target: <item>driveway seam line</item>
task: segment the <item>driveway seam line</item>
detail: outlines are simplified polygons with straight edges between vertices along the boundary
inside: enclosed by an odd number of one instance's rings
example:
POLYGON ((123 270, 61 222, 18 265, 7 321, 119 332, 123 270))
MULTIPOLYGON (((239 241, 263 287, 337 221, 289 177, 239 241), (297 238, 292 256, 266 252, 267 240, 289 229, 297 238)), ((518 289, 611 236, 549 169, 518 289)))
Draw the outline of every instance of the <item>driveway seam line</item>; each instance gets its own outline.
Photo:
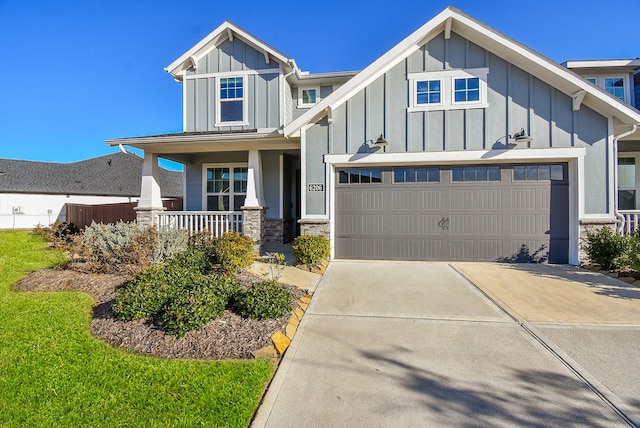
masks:
POLYGON ((634 421, 632 420, 598 388, 564 358, 544 340, 523 322, 507 311, 494 299, 461 271, 451 264, 447 264, 453 270, 470 285, 478 291, 497 308, 511 319, 517 324, 530 336, 537 342, 570 371, 582 383, 590 390, 614 412, 618 416, 631 427, 638 428, 634 421))
POLYGON ((406 321, 431 321, 454 322, 478 323, 497 324, 511 324, 510 320, 475 319, 471 318, 457 318, 435 317, 406 317, 396 316, 374 315, 344 314, 321 313, 317 312, 315 313, 308 313, 304 316, 317 317, 346 318, 379 319, 394 319, 406 321))

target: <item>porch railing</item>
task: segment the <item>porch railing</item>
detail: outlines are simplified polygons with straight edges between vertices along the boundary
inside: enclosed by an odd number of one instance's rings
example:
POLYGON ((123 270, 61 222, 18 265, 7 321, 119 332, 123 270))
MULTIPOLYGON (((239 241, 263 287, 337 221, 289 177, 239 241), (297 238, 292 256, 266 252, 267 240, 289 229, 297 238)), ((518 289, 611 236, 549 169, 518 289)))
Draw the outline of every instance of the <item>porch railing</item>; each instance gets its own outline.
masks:
POLYGON ((169 211, 160 214, 158 228, 174 228, 187 230, 190 235, 201 233, 209 233, 211 237, 218 237, 228 231, 243 232, 243 215, 242 211, 237 212, 233 211, 225 212, 199 211, 169 211))
POLYGON ((623 221, 618 227, 618 231, 624 234, 632 234, 639 225, 640 219, 640 210, 619 210, 618 213, 623 216, 623 221))

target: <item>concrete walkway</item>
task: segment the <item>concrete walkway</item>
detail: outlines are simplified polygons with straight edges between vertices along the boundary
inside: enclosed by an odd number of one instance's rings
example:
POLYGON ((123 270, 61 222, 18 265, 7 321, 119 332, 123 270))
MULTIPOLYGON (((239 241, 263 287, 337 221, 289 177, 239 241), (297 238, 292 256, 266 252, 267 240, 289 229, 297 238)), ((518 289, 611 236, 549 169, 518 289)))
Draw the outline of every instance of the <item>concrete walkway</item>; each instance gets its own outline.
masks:
MULTIPOLYGON (((518 305, 518 301, 531 299, 527 285, 545 277, 538 272, 511 269, 509 265, 381 262, 339 262, 332 262, 320 283, 290 348, 285 355, 252 425, 256 427, 497 426, 629 426, 629 418, 640 421, 634 412, 640 406, 634 397, 640 367, 631 360, 638 355, 638 328, 628 314, 626 326, 612 325, 614 319, 606 317, 610 335, 599 325, 563 324, 556 318, 534 318, 536 304, 518 305), (503 283, 503 290, 489 288, 509 271, 512 282, 523 286, 516 293, 503 283), (527 316, 537 321, 528 324, 527 316)), ((562 270, 545 272, 563 283, 576 282, 562 270)), ((610 302, 609 312, 616 312, 617 304, 627 300, 621 298, 610 302)), ((553 312, 557 317, 566 305, 560 301, 553 312)), ((591 283, 598 284, 606 277, 595 274, 591 283)), ((607 288, 606 284, 593 286, 593 290, 607 288)))

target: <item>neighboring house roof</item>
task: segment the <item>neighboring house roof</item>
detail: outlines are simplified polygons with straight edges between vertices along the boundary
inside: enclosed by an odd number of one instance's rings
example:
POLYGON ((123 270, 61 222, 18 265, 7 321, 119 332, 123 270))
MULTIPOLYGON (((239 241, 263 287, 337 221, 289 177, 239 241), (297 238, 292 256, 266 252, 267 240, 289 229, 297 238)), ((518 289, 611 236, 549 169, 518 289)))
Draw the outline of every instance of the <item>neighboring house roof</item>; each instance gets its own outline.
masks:
MULTIPOLYGON (((83 195, 140 197, 143 159, 133 154, 117 152, 116 153, 71 163, 59 163, 6 159, 0 159, 0 192, 5 193, 64 194, 83 195)), ((159 179, 163 197, 183 197, 182 173, 166 170, 161 167, 159 179)))
POLYGON ((632 107, 621 102, 614 96, 590 83, 575 73, 462 12, 454 7, 448 7, 375 61, 346 83, 284 128, 284 136, 295 136, 304 126, 330 114, 332 110, 338 107, 381 76, 433 38, 444 32, 447 39, 452 31, 495 54, 509 61, 514 65, 535 76, 573 98, 577 107, 583 104, 602 114, 613 117, 617 120, 615 127, 616 134, 628 131, 631 125, 640 124, 640 112, 632 107))
POLYGON ((195 67, 198 61, 226 40, 236 37, 265 55, 265 59, 272 58, 284 66, 285 71, 295 71, 299 74, 300 72, 293 59, 280 52, 229 21, 226 21, 164 69, 177 80, 182 82, 182 75, 184 71, 191 67, 195 67))

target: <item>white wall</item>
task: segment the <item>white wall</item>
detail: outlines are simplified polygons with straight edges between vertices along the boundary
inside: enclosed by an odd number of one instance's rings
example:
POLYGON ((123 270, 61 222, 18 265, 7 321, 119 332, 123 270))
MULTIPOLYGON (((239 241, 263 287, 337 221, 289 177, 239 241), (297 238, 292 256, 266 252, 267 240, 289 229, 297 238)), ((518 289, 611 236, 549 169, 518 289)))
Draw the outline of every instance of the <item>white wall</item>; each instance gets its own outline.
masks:
POLYGON ((93 205, 128 202, 136 202, 140 198, 101 196, 69 195, 25 194, 11 193, 0 194, 0 229, 30 229, 38 225, 48 225, 58 220, 62 222, 66 220, 66 211, 65 204, 69 203, 74 204, 78 204, 93 205), (13 214, 14 207, 20 207, 22 214, 13 214), (48 214, 48 210, 51 210, 51 214, 48 214))

